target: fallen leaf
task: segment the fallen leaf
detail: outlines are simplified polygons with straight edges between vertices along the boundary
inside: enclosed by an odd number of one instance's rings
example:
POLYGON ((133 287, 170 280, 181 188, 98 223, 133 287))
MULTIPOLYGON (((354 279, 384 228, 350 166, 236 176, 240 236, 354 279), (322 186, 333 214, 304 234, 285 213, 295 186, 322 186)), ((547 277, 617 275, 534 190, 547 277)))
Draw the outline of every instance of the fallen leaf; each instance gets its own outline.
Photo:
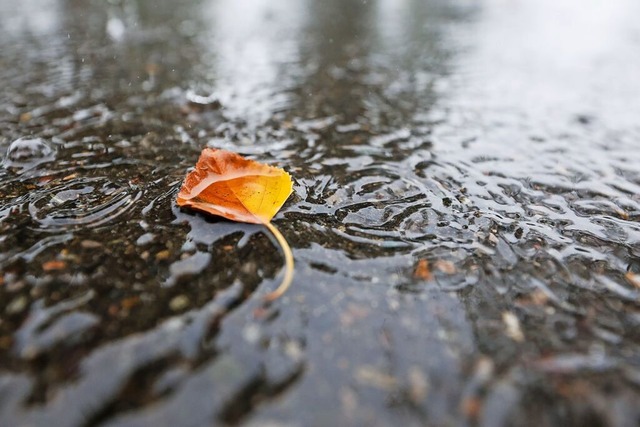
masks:
POLYGON ((43 270, 47 272, 61 270, 65 268, 67 264, 63 261, 57 260, 50 260, 52 261, 45 262, 42 266, 43 270))
POLYGON ((450 261, 444 260, 439 260, 435 262, 434 266, 440 271, 447 274, 453 274, 456 272, 456 268, 454 263, 450 261))
POLYGON ((616 210, 616 212, 619 216, 620 218, 625 220, 629 220, 630 217, 628 212, 627 212, 623 210, 616 210))
POLYGON ((282 169, 252 161, 232 152, 209 148, 204 148, 194 170, 188 173, 177 197, 177 205, 223 217, 235 221, 265 225, 281 245, 286 263, 285 275, 282 282, 277 289, 265 297, 267 301, 273 301, 284 293, 290 285, 293 275, 293 258, 290 247, 282 235, 270 222, 292 192, 292 181, 290 175, 282 169))
POLYGON ((626 272, 625 277, 629 283, 630 283, 636 287, 636 288, 640 288, 640 275, 636 274, 632 272, 626 272))
POLYGON ((429 266, 429 262, 424 259, 420 259, 417 264, 414 271, 414 277, 419 279, 426 280, 431 280, 433 277, 429 266))

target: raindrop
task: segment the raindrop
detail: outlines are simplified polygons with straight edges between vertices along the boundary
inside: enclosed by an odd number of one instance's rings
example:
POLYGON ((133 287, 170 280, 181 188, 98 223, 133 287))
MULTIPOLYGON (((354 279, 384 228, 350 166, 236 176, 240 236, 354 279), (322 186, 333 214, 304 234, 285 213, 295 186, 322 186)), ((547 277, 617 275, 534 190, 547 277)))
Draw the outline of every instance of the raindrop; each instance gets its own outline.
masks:
POLYGON ((43 163, 49 162, 55 160, 56 150, 41 138, 28 139, 20 138, 11 143, 7 151, 3 164, 4 168, 16 168, 24 171, 32 169, 43 163))
POLYGON ((122 39, 125 33, 126 29, 124 23, 119 19, 114 17, 109 19, 106 26, 106 30, 109 36, 114 40, 118 41, 122 39))

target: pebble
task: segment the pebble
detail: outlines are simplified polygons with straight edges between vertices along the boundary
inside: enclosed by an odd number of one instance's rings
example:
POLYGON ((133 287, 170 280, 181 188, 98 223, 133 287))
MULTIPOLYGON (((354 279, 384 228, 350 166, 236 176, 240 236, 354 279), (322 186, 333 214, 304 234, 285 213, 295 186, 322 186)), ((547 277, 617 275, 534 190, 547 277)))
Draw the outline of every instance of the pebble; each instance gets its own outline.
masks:
POLYGON ((377 369, 377 368, 367 365, 362 365, 356 371, 356 379, 361 384, 388 391, 394 389, 398 386, 398 381, 395 377, 377 369))
POLYGON ((506 329, 506 335, 515 341, 520 342, 524 342, 524 336, 520 326, 519 320, 516 315, 510 312, 502 312, 502 319, 505 325, 506 329))
POLYGON ((8 305, 5 310, 7 314, 11 315, 20 313, 24 311, 28 304, 28 300, 26 296, 19 296, 12 300, 8 305))
POLYGON ((142 235, 136 240, 136 245, 140 246, 149 244, 150 243, 154 241, 155 237, 156 236, 152 233, 146 233, 142 235))
POLYGON ((102 247, 102 244, 99 242, 92 240, 83 240, 81 243, 81 247, 86 249, 90 249, 102 247))
POLYGON ((188 307, 190 302, 188 297, 185 295, 179 295, 170 300, 169 306, 172 311, 180 311, 188 307))

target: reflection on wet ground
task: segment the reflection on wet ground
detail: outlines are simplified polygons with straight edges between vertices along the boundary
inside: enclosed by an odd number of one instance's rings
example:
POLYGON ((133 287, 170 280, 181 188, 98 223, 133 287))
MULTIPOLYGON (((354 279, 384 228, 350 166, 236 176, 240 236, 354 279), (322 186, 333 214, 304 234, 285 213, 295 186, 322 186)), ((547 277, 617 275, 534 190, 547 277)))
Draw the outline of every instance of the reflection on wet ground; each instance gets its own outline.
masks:
POLYGON ((640 326, 640 82, 640 7, 634 1, 578 2, 369 0, 365 1, 103 1, 51 0, 0 3, 0 151, 4 154, 0 175, 0 425, 201 426, 209 423, 267 425, 635 425, 639 422, 640 326), (292 245, 297 263, 294 286, 281 300, 266 309, 259 298, 277 286, 282 260, 269 236, 259 226, 230 223, 179 210, 173 201, 182 179, 204 146, 225 148, 286 168, 296 179, 293 196, 274 220, 292 245))

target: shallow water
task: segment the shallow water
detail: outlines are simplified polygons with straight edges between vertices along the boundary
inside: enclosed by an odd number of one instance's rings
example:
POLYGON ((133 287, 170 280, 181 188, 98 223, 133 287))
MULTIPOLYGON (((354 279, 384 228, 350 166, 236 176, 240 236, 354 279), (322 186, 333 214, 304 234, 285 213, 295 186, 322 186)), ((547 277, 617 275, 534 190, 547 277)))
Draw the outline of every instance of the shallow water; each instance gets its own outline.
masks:
POLYGON ((122 426, 235 424, 264 425, 634 425, 640 422, 640 190, 640 7, 632 0, 587 3, 576 1, 278 1, 48 1, 0 2, 0 150, 3 154, 0 180, 0 425, 122 426), (274 240, 259 226, 232 223, 177 209, 174 198, 184 176, 204 146, 224 148, 285 168, 295 177, 294 193, 273 221, 291 244, 297 264, 293 288, 270 308, 260 298, 278 285, 283 261, 274 240))

